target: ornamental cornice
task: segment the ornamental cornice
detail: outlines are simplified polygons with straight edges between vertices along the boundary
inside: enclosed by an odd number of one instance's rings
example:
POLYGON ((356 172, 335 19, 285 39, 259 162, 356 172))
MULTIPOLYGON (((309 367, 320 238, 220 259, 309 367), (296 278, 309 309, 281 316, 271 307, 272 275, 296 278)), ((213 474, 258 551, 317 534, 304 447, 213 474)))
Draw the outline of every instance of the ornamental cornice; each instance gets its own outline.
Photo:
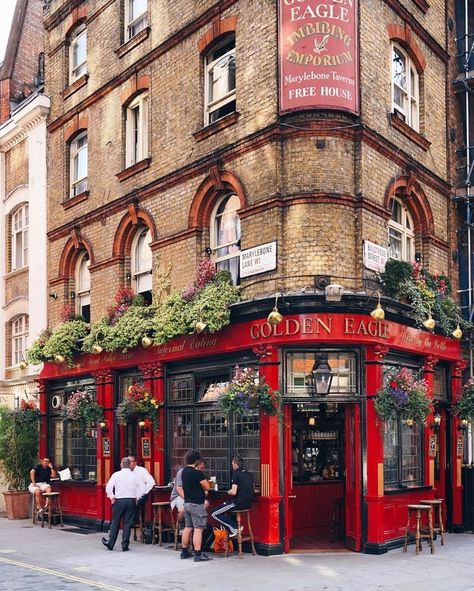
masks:
POLYGON ((11 149, 16 145, 28 137, 29 133, 42 122, 46 121, 49 111, 49 99, 43 95, 39 95, 35 100, 13 114, 10 118, 0 129, 0 151, 5 152, 11 149))

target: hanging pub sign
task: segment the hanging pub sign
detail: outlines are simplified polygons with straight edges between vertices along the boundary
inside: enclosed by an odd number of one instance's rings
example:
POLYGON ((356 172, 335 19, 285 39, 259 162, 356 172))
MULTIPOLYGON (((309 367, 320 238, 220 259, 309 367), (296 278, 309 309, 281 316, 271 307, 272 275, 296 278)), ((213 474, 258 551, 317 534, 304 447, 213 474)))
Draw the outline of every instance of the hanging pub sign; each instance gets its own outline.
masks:
POLYGON ((280 114, 294 110, 309 109, 332 109, 348 111, 355 114, 359 114, 358 45, 357 30, 358 0, 278 0, 279 12, 279 57, 280 69, 279 74, 280 114))

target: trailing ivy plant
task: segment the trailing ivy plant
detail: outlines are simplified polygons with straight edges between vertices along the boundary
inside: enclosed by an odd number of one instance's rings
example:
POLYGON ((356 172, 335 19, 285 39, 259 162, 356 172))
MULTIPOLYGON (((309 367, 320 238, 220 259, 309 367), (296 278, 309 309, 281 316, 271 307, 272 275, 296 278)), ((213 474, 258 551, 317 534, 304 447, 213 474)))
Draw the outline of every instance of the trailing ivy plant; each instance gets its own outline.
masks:
POLYGON ((34 365, 38 365, 46 361, 46 358, 43 351, 46 344, 52 333, 52 332, 49 328, 42 330, 37 338, 32 344, 28 350, 26 354, 26 361, 30 364, 34 365))
POLYGON ((453 414, 457 416, 461 419, 465 419, 471 422, 474 420, 474 378, 470 378, 463 387, 461 394, 457 402, 454 406, 452 410, 453 414))
POLYGON ((53 332, 43 348, 43 353, 45 360, 54 360, 58 356, 62 356, 69 365, 73 365, 73 360, 74 354, 80 352, 82 348, 82 341, 89 332, 89 325, 83 320, 73 320, 67 322, 61 323, 53 332))

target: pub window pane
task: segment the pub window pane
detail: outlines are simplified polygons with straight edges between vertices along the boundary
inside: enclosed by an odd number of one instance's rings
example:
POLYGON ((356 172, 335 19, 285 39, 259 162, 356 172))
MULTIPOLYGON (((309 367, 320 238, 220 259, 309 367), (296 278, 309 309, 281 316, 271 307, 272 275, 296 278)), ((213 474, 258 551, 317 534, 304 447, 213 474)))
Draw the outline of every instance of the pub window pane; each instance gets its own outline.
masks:
POLYGON ((420 427, 416 422, 412 427, 408 427, 402 419, 400 427, 402 443, 401 466, 402 470, 401 479, 402 483, 407 486, 412 486, 418 484, 422 484, 421 477, 421 440, 420 427))
POLYGON ((173 409, 170 413, 171 446, 170 461, 170 477, 174 479, 178 470, 184 466, 184 457, 188 449, 192 448, 192 411, 184 409, 173 409))
POLYGON ((184 376, 176 376, 169 379, 169 392, 170 404, 178 404, 180 403, 185 404, 193 402, 193 384, 191 375, 184 376))
POLYGON ((233 423, 234 433, 234 446, 236 454, 240 455, 244 460, 246 469, 254 475, 254 482, 258 487, 260 484, 260 444, 259 413, 255 409, 244 416, 236 416, 233 423))
POLYGON ((197 446, 206 462, 206 472, 211 475, 215 475, 220 486, 229 482, 229 460, 228 447, 229 440, 225 418, 218 412, 211 409, 198 409, 196 414, 197 446))
POLYGON ((446 370, 443 368, 438 368, 434 370, 433 390, 434 394, 434 398, 438 400, 448 400, 448 396, 446 374, 446 370))

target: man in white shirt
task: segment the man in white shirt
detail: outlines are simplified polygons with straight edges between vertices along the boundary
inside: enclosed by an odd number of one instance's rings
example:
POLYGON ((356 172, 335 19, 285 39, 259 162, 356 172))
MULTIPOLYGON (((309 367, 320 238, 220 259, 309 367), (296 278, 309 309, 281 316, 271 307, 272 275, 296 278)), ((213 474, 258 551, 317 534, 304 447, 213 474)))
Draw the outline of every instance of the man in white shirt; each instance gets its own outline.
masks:
POLYGON ((129 456, 130 464, 130 468, 135 476, 136 475, 140 482, 144 490, 144 494, 139 499, 136 506, 135 521, 139 518, 140 512, 144 509, 150 492, 153 487, 156 483, 152 475, 148 471, 145 467, 139 466, 137 463, 136 457, 132 455, 129 456))
POLYGON ((119 532, 120 522, 123 516, 124 522, 122 537, 122 551, 129 551, 130 532, 134 522, 135 514, 135 509, 137 501, 144 493, 144 488, 136 474, 133 473, 130 468, 130 459, 126 457, 121 460, 121 470, 112 475, 106 486, 106 493, 112 504, 112 521, 109 532, 109 538, 102 538, 102 542, 109 550, 113 550, 119 532))

